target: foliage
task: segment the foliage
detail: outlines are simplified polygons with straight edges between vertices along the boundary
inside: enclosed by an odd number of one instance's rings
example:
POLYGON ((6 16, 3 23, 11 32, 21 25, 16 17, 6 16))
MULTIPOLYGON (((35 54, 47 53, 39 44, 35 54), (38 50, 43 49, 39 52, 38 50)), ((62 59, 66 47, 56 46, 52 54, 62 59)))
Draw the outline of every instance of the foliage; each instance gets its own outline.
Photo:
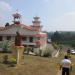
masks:
POLYGON ((62 49, 62 44, 59 44, 59 49, 62 49))
POLYGON ((53 47, 56 49, 58 49, 60 47, 56 44, 58 43, 52 43, 53 47))
POLYGON ((7 40, 2 43, 3 52, 10 52, 11 51, 11 47, 12 41, 7 40))
POLYGON ((3 43, 0 43, 0 48, 4 47, 3 46, 3 43))
POLYGON ((52 42, 56 42, 59 43, 62 39, 61 34, 57 31, 55 32, 54 33, 51 37, 52 42))
POLYGON ((10 62, 11 67, 16 67, 14 66, 18 63, 17 62, 16 58, 12 57, 14 58, 11 58, 11 64, 10 62))
POLYGON ((50 57, 51 55, 51 51, 48 47, 46 50, 42 50, 43 52, 43 57, 50 57))
POLYGON ((24 49, 24 53, 25 51, 28 55, 31 50, 31 47, 27 46, 29 47, 25 47, 24 49))
POLYGON ((9 26, 9 23, 7 23, 6 22, 5 27, 9 26))
POLYGON ((26 49, 24 46, 24 51, 25 53, 26 49))
POLYGON ((48 36, 48 39, 51 39, 51 37, 53 34, 53 32, 46 32, 48 36))
MULTIPOLYGON (((60 33, 56 31, 57 32, 53 32, 55 33, 51 36, 52 42, 53 42, 57 44, 63 44, 71 46, 75 48, 75 32, 60 32, 60 33), (62 37, 63 37, 63 38, 62 39, 62 37)), ((57 47, 54 43, 53 47, 54 45, 54 48, 58 48, 57 47)), ((60 46, 59 45, 59 47, 60 47, 60 46)))
POLYGON ((75 40, 70 40, 72 41, 63 41, 62 44, 69 45, 75 48, 75 40))
POLYGON ((8 62, 8 55, 5 55, 3 58, 3 63, 7 64, 8 62))
POLYGON ((8 41, 4 41, 6 42, 3 42, 3 52, 7 52, 8 48, 8 41))
POLYGON ((41 48, 40 50, 39 48, 39 56, 41 56, 42 52, 41 48))
POLYGON ((39 55, 37 56, 41 55, 40 52, 42 52, 38 49, 40 48, 35 48, 34 51, 35 55, 39 55))
MULTIPOLYGON (((52 42, 56 42, 60 44, 63 44, 61 43, 66 44, 69 45, 67 44, 74 46, 75 44, 74 45, 75 39, 75 32, 67 31, 59 31, 61 32, 57 31, 52 34, 52 36, 50 32, 48 33, 48 37, 50 34, 51 36, 51 38, 52 42)), ((50 40, 50 37, 49 38, 50 40)))
POLYGON ((16 58, 12 57, 14 58, 11 58, 11 62, 12 64, 16 64, 17 62, 16 58))

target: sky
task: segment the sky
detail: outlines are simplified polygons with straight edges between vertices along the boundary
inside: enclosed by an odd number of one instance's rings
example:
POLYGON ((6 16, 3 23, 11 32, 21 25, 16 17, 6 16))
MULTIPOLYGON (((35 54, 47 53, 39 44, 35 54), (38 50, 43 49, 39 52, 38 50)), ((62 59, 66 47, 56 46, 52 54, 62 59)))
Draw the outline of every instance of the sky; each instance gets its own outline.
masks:
POLYGON ((75 0, 0 0, 0 26, 4 26, 6 22, 12 23, 13 19, 12 14, 16 13, 17 11, 18 9, 18 11, 22 16, 22 23, 24 23, 26 25, 32 25, 32 21, 34 16, 39 16, 41 21, 41 25, 43 25, 43 30, 46 31, 75 31, 75 0))

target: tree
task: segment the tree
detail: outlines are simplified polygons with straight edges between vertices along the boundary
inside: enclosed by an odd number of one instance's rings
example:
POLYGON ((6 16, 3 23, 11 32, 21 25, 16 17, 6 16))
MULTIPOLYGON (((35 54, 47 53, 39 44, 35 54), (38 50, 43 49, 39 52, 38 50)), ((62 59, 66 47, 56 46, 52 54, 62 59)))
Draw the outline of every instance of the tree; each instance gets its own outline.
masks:
POLYGON ((62 39, 61 34, 57 31, 55 32, 54 33, 51 37, 52 42, 56 42, 59 43, 62 39))
POLYGON ((9 23, 7 23, 6 22, 5 27, 9 26, 9 23))

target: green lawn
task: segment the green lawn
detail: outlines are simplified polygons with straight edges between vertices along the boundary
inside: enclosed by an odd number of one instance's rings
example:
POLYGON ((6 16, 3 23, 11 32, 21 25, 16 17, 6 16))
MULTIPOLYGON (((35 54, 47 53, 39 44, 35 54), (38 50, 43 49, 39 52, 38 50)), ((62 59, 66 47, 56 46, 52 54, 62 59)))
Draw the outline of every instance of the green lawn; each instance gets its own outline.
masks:
MULTIPOLYGON (((25 55, 24 58, 23 64, 18 67, 9 67, 9 65, 6 65, 2 63, 0 63, 0 75, 56 75, 56 74, 59 70, 59 65, 58 65, 61 59, 63 58, 64 54, 65 53, 61 52, 58 58, 46 58, 37 56, 25 55)), ((0 62, 2 62, 2 59, 5 54, 1 53, 0 54, 0 62)), ((73 66, 73 68, 72 75, 75 75, 75 66, 73 66)), ((73 54, 72 59, 71 57, 73 64, 75 61, 75 57, 73 54)), ((11 55, 12 54, 9 54, 9 60, 11 55)))

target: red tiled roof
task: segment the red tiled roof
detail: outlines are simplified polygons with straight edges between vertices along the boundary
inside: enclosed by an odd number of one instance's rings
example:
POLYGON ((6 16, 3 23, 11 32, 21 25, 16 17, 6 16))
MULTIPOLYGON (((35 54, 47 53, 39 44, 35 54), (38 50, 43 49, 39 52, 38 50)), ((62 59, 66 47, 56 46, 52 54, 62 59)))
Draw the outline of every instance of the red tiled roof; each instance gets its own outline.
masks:
POLYGON ((0 27, 0 30, 5 30, 10 29, 10 28, 19 26, 23 28, 23 29, 27 29, 33 31, 37 31, 39 30, 33 29, 33 27, 22 24, 12 24, 6 27, 0 27))
POLYGON ((6 27, 0 27, 0 30, 2 30, 6 27))
POLYGON ((18 13, 16 13, 12 15, 16 18, 20 18, 22 16, 18 13))

